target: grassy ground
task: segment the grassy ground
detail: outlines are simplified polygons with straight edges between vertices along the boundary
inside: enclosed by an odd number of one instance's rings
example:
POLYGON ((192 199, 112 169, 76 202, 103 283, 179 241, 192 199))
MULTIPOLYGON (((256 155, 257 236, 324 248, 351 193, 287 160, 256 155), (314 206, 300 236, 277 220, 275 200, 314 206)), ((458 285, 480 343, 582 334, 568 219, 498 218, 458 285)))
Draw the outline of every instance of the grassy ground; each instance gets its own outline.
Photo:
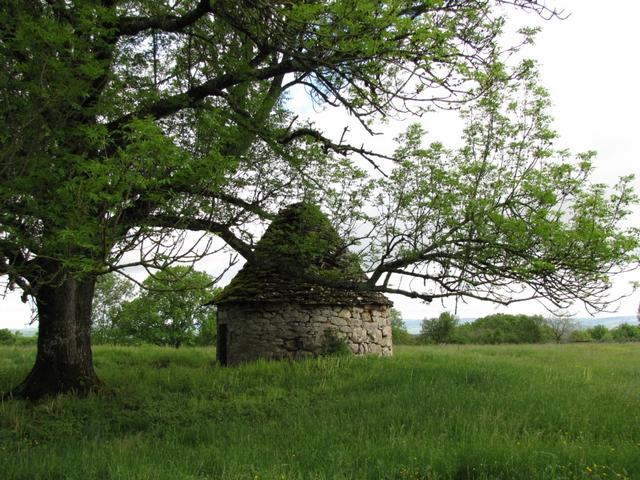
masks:
MULTIPOLYGON (((0 403, 0 479, 293 479, 332 478, 437 479, 640 478, 640 345, 588 345, 557 346, 417 347, 398 348, 394 358, 333 358, 293 363, 258 363, 237 368, 213 367, 214 352, 209 349, 95 348, 95 362, 99 375, 113 390, 108 393, 82 400, 64 396, 34 404, 12 400, 0 403)), ((18 382, 27 372, 34 355, 32 348, 0 348, 0 391, 18 382)))

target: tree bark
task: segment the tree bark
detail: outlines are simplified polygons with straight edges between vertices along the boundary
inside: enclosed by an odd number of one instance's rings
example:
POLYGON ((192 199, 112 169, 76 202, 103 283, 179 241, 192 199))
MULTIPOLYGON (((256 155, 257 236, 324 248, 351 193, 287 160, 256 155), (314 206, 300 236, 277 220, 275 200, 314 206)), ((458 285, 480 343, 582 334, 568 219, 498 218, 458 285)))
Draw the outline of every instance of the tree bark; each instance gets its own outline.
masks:
POLYGON ((39 326, 36 362, 26 379, 13 391, 13 395, 25 398, 36 399, 46 396, 70 392, 83 396, 100 387, 101 383, 94 370, 90 340, 91 314, 96 277, 90 276, 79 279, 63 274, 57 274, 58 280, 39 287, 36 296, 39 326))

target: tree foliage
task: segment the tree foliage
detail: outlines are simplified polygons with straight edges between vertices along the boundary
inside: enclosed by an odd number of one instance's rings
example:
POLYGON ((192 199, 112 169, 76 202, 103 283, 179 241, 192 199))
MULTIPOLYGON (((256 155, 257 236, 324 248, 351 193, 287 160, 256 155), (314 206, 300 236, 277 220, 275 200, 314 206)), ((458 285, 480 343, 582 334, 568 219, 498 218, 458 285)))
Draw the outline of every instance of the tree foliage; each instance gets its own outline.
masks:
POLYGON ((471 323, 461 325, 457 333, 458 339, 462 343, 495 344, 503 344, 538 343, 546 341, 551 338, 545 327, 544 318, 538 315, 532 316, 520 314, 503 314, 499 313, 479 318, 471 323))
POLYGON ((605 340, 609 332, 609 331, 606 326, 602 325, 595 325, 595 326, 587 330, 589 334, 592 339, 597 341, 601 341, 605 340))
MULTIPOLYGON (((337 214, 355 211, 347 200, 340 207, 323 187, 365 172, 339 162, 335 154, 357 153, 371 162, 386 156, 329 139, 319 129, 292 116, 285 95, 302 87, 316 104, 344 107, 368 129, 374 119, 399 112, 423 113, 428 107, 478 99, 464 113, 468 123, 462 148, 454 152, 437 143, 423 149, 417 126, 400 139, 393 173, 360 193, 376 191, 379 216, 367 219, 376 231, 364 242, 369 248, 370 288, 416 295, 388 285, 387 274, 417 274, 435 286, 417 294, 426 300, 455 294, 508 302, 517 288, 530 287, 529 296, 544 296, 559 304, 585 297, 598 306, 610 272, 626 261, 634 240, 614 228, 631 200, 626 183, 611 197, 601 186, 581 185, 590 171, 587 155, 578 166, 555 162, 545 92, 537 86, 529 63, 509 72, 495 52, 503 20, 491 3, 352 2, 346 1, 309 3, 299 2, 94 2, 46 3, 9 1, 3 8, 3 93, 7 107, 3 113, 2 169, 11 182, 1 184, 3 272, 31 294, 63 268, 65 275, 91 275, 137 263, 156 268, 196 253, 182 244, 184 230, 205 230, 219 235, 235 250, 251 257, 251 238, 246 228, 249 221, 270 216, 269 207, 312 192, 337 214), (124 253, 141 247, 140 259, 122 262, 124 253), (518 104, 517 89, 526 90, 525 101, 518 104)), ((543 9, 537 2, 517 2, 522 8, 543 9)))
POLYGON ((290 116, 282 99, 293 87, 304 88, 316 103, 342 106, 368 126, 368 119, 395 111, 422 110, 424 105, 469 99, 490 82, 495 70, 495 39, 503 22, 488 3, 436 5, 426 2, 236 2, 184 1, 178 2, 26 2, 11 0, 2 4, 2 88, 3 102, 1 153, 3 176, 13 182, 1 184, 3 269, 14 281, 33 288, 46 280, 39 258, 54 259, 73 274, 103 272, 106 264, 116 268, 124 252, 151 240, 170 254, 145 256, 139 262, 159 267, 180 254, 165 243, 183 229, 207 230, 218 234, 241 253, 251 255, 240 234, 247 221, 268 207, 304 188, 304 170, 323 156, 311 143, 344 154, 352 148, 332 142, 309 124, 301 124, 290 116))
POLYGON ((424 132, 417 124, 399 139, 395 157, 401 161, 389 177, 379 181, 375 188, 379 215, 370 218, 372 232, 368 239, 373 247, 365 252, 371 271, 370 284, 429 301, 454 295, 508 304, 514 301, 544 298, 557 307, 566 307, 579 298, 590 308, 598 310, 608 303, 607 295, 611 274, 622 270, 637 259, 638 232, 634 229, 623 230, 619 223, 637 199, 630 186, 631 177, 623 178, 615 188, 591 182, 593 151, 572 159, 567 151, 554 149, 555 136, 547 112, 549 102, 548 93, 538 85, 536 72, 523 66, 517 81, 509 80, 462 112, 466 122, 462 147, 450 150, 438 142, 423 146, 424 132), (390 288, 400 275, 419 280, 426 288, 390 288))
POLYGON ((422 321, 420 334, 421 340, 425 343, 434 343, 438 344, 445 343, 451 343, 455 329, 458 326, 459 320, 452 312, 442 312, 437 318, 425 319, 422 321))
POLYGON ((141 342, 178 347, 195 343, 200 333, 204 329, 205 336, 200 341, 205 342, 206 337, 212 337, 211 329, 215 329, 215 309, 205 304, 211 300, 216 290, 213 286, 214 279, 208 274, 182 266, 173 266, 161 271, 145 280, 142 284, 143 290, 140 296, 123 304, 121 310, 114 319, 114 327, 119 342, 141 342))
POLYGON ((12 345, 16 342, 16 338, 13 332, 12 333, 9 329, 3 328, 4 329, 0 329, 0 345, 12 345))
POLYGON ((33 346, 37 344, 37 336, 27 336, 23 335, 21 331, 16 331, 12 332, 11 330, 4 328, 0 329, 0 345, 4 345, 33 346))
POLYGON ((409 333, 405 322, 402 317, 401 312, 395 308, 391 308, 390 313, 390 320, 392 331, 392 340, 394 345, 404 345, 411 344, 415 343, 413 336, 409 333))
POLYGON ((619 342, 636 341, 640 341, 640 327, 631 324, 623 323, 610 330, 611 335, 614 340, 619 342))

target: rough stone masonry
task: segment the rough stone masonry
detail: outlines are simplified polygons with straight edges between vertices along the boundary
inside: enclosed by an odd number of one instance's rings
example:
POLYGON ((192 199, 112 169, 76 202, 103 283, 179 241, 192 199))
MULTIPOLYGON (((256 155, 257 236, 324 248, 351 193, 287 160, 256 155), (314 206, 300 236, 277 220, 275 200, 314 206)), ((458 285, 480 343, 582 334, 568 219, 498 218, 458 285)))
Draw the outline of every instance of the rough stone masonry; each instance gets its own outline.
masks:
POLYGON ((337 306, 325 305, 241 304, 226 304, 219 312, 217 321, 227 327, 226 364, 235 364, 260 359, 298 359, 317 356, 322 354, 327 331, 344 340, 353 353, 357 355, 372 354, 387 356, 392 355, 392 341, 389 311, 386 305, 337 306))

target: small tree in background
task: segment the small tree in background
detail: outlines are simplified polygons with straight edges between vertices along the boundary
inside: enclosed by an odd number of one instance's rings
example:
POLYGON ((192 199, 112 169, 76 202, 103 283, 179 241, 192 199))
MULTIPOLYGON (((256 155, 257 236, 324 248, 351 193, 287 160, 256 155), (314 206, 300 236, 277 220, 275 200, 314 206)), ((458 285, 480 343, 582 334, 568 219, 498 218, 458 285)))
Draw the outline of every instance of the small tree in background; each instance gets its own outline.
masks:
POLYGON ((390 313, 390 317, 392 330, 392 338, 393 344, 400 345, 404 345, 411 344, 415 343, 412 335, 408 331, 406 324, 403 319, 400 311, 394 308, 392 308, 390 313))
POLYGON ((555 342, 559 343, 564 339, 569 337, 573 331, 577 330, 577 325, 574 319, 570 316, 566 314, 561 314, 551 317, 545 318, 544 323, 549 329, 555 342))
POLYGON ((390 313, 390 322, 393 329, 400 329, 407 330, 406 324, 402 318, 402 314, 399 310, 395 308, 391 308, 390 313))
POLYGON ((454 332, 458 322, 458 318, 453 314, 449 312, 442 312, 438 318, 426 319, 422 321, 420 337, 423 342, 428 343, 450 343, 454 332))
POLYGON ((110 273, 99 277, 96 283, 96 287, 92 309, 92 337, 94 342, 99 343, 115 343, 117 340, 117 333, 114 321, 121 313, 124 304, 135 296, 135 284, 129 280, 114 273, 110 273))
POLYGON ((215 280, 207 273, 194 270, 188 267, 179 266, 169 268, 149 277, 142 283, 143 293, 137 298, 124 304, 121 312, 115 321, 119 337, 125 341, 141 341, 161 345, 171 345, 177 348, 182 345, 195 343, 198 333, 204 329, 211 336, 210 331, 215 328, 215 311, 212 307, 204 305, 213 297, 216 289, 212 286, 215 280))
POLYGON ((587 331, 592 339, 596 341, 603 341, 606 337, 609 332, 609 331, 606 326, 602 325, 597 325, 593 327, 587 330, 587 331))

